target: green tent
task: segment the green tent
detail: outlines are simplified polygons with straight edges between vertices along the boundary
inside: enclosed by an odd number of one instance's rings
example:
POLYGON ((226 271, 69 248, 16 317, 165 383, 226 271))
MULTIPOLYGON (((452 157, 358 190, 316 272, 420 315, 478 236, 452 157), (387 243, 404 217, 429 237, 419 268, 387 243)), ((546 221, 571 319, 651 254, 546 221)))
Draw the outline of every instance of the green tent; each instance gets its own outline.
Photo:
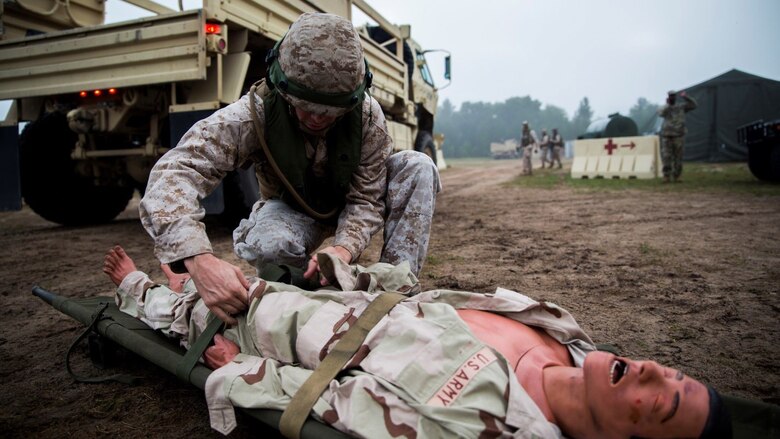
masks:
POLYGON ((683 89, 698 102, 698 108, 687 114, 686 119, 688 131, 685 141, 684 160, 712 162, 739 161, 747 161, 747 148, 737 142, 737 128, 741 126, 759 119, 767 120, 780 118, 780 82, 733 69, 721 75, 701 83, 683 89))

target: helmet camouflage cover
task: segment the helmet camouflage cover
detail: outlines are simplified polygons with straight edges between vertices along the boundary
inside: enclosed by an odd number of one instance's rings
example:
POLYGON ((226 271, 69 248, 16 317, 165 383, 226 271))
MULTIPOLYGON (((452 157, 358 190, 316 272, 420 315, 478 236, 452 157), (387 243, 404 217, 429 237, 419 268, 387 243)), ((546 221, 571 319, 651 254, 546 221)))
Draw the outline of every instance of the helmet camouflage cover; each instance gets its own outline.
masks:
MULTIPOLYGON (((278 59, 279 66, 286 77, 292 82, 320 95, 334 95, 354 92, 360 89, 366 73, 366 66, 360 39, 351 22, 337 15, 317 13, 305 13, 294 22, 279 46, 278 59)), ((351 110, 357 102, 350 106, 336 106, 313 102, 294 95, 289 91, 277 86, 280 94, 293 106, 307 112, 328 116, 340 116, 351 110)))

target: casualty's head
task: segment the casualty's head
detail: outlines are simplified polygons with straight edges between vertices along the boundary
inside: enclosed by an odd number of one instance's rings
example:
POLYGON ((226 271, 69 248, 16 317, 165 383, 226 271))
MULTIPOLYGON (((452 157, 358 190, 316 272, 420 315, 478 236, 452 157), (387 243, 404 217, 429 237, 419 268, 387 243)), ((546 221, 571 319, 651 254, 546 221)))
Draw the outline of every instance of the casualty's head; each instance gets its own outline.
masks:
POLYGON ((281 96, 295 108, 297 116, 304 126, 313 131, 318 131, 328 126, 363 101, 365 91, 370 86, 371 78, 358 34, 350 21, 334 14, 307 13, 300 16, 290 27, 287 33, 269 54, 267 59, 269 63, 268 78, 272 87, 276 88, 281 96))
POLYGON ((595 431, 594 437, 609 438, 673 438, 677 437, 711 439, 731 438, 730 417, 718 394, 713 389, 675 369, 664 367, 652 361, 636 361, 603 352, 593 352, 587 356, 583 367, 586 404, 592 416, 592 426, 595 431))

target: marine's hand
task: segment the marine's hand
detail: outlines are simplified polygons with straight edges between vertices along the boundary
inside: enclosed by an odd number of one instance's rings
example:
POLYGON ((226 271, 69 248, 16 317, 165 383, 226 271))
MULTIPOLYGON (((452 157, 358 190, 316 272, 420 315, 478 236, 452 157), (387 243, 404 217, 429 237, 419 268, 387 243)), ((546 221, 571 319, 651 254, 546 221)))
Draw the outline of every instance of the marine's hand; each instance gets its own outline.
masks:
POLYGON ((240 268, 220 259, 209 253, 205 253, 185 259, 184 263, 193 280, 199 294, 201 298, 210 310, 221 320, 230 325, 238 323, 232 316, 246 309, 249 285, 240 268))
MULTIPOLYGON (((338 246, 330 246, 322 249, 317 253, 326 253, 334 255, 343 261, 348 264, 352 262, 352 255, 346 248, 336 245, 338 246)), ((305 279, 310 279, 320 271, 316 256, 318 254, 313 254, 304 273, 305 279)), ((328 285, 328 281, 324 277, 319 281, 322 286, 328 285)))
POLYGON ((214 338, 214 344, 206 349, 204 353, 204 360, 209 367, 216 369, 223 366, 233 360, 234 357, 240 352, 238 346, 234 343, 220 334, 216 334, 214 338))

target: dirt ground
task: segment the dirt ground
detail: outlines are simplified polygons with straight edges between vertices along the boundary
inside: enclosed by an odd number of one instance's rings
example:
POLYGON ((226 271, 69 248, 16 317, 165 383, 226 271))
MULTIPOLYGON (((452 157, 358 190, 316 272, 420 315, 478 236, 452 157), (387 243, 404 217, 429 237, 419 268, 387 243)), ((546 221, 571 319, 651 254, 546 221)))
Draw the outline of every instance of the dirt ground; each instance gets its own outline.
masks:
MULTIPOLYGON (((675 194, 647 191, 593 192, 568 189, 527 189, 501 184, 517 175, 519 164, 516 160, 456 165, 442 173, 444 190, 438 198, 428 263, 420 276, 424 289, 443 288, 489 292, 500 286, 559 304, 570 310, 596 342, 613 343, 627 356, 653 359, 679 369, 729 394, 780 404, 780 347, 780 197, 691 193, 675 194)), ((75 383, 65 371, 65 351, 83 327, 30 295, 33 284, 69 297, 113 294, 112 284, 101 271, 104 252, 116 242, 124 246, 140 268, 162 281, 162 274, 152 255, 152 242, 139 224, 136 199, 116 221, 99 227, 65 228, 43 220, 29 210, 0 213, 0 317, 0 431, 3 437, 221 437, 210 429, 202 392, 130 354, 117 371, 143 377, 141 386, 75 383)), ((240 265, 250 275, 251 267, 233 257, 229 229, 211 221, 207 227, 218 255, 240 265)), ((80 345, 73 359, 79 371, 99 374, 86 359, 86 346, 80 345)), ((230 437, 247 437, 258 431, 259 425, 240 415, 240 426, 230 437)), ((360 262, 366 264, 377 256, 379 245, 375 241, 360 262)))

